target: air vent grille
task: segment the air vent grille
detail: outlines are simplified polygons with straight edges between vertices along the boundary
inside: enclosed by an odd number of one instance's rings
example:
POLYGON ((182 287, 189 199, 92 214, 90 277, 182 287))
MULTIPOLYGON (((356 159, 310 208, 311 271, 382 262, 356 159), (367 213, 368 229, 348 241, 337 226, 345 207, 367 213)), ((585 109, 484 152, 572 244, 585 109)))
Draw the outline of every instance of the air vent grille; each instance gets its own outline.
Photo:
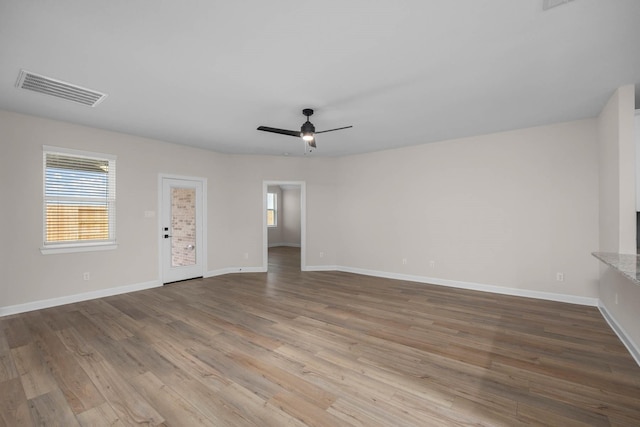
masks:
POLYGON ((59 80, 29 72, 21 69, 16 86, 16 87, 33 91, 53 96, 93 107, 99 104, 108 95, 103 93, 75 85, 59 80))

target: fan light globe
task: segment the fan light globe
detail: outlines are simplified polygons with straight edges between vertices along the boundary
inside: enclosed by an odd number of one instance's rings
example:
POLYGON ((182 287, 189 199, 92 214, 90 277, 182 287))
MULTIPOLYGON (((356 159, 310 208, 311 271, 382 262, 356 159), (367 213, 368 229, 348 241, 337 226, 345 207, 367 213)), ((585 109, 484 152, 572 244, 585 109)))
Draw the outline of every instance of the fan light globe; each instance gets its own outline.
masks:
POLYGON ((311 141, 315 138, 314 137, 313 133, 309 132, 306 132, 302 134, 302 139, 306 141, 311 141))

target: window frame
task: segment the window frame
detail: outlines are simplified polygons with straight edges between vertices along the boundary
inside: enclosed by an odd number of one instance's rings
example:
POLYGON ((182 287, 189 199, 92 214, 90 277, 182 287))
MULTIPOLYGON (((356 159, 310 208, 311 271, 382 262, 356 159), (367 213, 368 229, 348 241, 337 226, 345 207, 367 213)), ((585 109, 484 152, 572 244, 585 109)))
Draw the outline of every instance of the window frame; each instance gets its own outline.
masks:
POLYGON ((42 254, 50 254, 112 250, 117 248, 116 233, 116 162, 117 158, 115 155, 100 153, 43 145, 42 154, 42 170, 43 174, 42 179, 42 245, 40 249, 42 254), (109 226, 109 235, 107 239, 93 240, 78 240, 58 242, 47 242, 47 204, 48 200, 46 192, 47 188, 47 155, 58 155, 104 161, 108 161, 109 165, 109 170, 107 174, 107 181, 108 191, 107 202, 108 206, 107 215, 107 219, 109 226))
POLYGON ((278 200, 277 193, 275 192, 269 192, 268 190, 267 194, 266 205, 267 225, 268 228, 277 228, 278 224, 278 211, 277 206, 278 200), (274 222, 271 226, 269 223, 268 217, 269 211, 273 211, 274 213, 273 218, 274 216, 274 222), (269 209, 269 196, 272 195, 273 197, 273 209, 269 209))

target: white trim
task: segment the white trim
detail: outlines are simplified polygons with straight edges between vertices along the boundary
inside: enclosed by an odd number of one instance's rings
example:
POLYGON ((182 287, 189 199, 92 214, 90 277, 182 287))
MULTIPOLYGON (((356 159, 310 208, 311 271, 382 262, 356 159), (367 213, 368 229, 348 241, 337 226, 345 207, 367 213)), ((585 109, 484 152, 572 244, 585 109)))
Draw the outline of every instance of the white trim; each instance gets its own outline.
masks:
POLYGON ((115 243, 95 243, 93 244, 82 244, 60 245, 54 245, 46 247, 41 247, 40 250, 43 255, 46 255, 64 253, 89 252, 96 251, 115 250, 119 246, 115 243))
POLYGON ((316 271, 343 271, 336 265, 318 265, 314 266, 306 266, 306 267, 303 271, 311 272, 316 271))
POLYGON ((458 288, 472 290, 515 296, 525 297, 596 307, 598 304, 598 298, 585 297, 563 294, 536 291, 483 284, 422 276, 401 274, 341 266, 336 266, 338 271, 379 277, 400 280, 458 288))
POLYGON ((118 160, 116 155, 97 152, 88 151, 55 146, 43 145, 42 147, 43 151, 49 152, 57 154, 64 154, 83 157, 90 158, 97 160, 118 160))
POLYGON ((609 325, 619 338, 625 346, 638 365, 640 366, 640 346, 631 339, 629 335, 619 323, 615 319, 607 309, 601 301, 599 301, 597 306, 600 311, 602 315, 609 325))
POLYGON ((261 215, 263 219, 263 236, 262 267, 264 271, 268 271, 268 249, 269 245, 268 240, 268 231, 266 215, 266 201, 268 189, 269 186, 285 186, 300 187, 300 212, 301 234, 300 238, 301 258, 301 271, 306 271, 306 181, 263 181, 262 207, 262 211, 261 215))
POLYGON ((100 298, 153 288, 163 286, 159 280, 154 280, 148 282, 105 289, 43 300, 9 306, 0 307, 0 317, 53 307, 73 303, 100 298))
POLYGON ((202 189, 201 211, 202 215, 201 227, 202 231, 202 255, 202 271, 204 275, 207 270, 208 250, 208 235, 207 230, 208 218, 207 205, 208 207, 207 196, 207 186, 208 182, 208 178, 161 173, 159 173, 157 182, 158 202, 157 228, 158 232, 158 276, 161 282, 163 282, 163 248, 163 211, 163 179, 171 179, 193 181, 201 183, 202 189))
POLYGON ((262 267, 228 267, 220 269, 209 271, 205 273, 204 278, 214 277, 227 274, 238 273, 264 273, 268 271, 262 267))

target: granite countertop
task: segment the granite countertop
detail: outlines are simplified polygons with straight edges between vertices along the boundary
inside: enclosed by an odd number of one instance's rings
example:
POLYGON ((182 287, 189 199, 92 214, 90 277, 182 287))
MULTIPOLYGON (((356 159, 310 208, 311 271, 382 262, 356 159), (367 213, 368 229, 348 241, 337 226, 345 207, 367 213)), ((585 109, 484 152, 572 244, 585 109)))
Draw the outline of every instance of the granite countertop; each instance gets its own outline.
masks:
POLYGON ((640 256, 633 254, 625 254, 602 252, 594 252, 592 255, 607 265, 617 270, 636 284, 640 284, 640 256))

